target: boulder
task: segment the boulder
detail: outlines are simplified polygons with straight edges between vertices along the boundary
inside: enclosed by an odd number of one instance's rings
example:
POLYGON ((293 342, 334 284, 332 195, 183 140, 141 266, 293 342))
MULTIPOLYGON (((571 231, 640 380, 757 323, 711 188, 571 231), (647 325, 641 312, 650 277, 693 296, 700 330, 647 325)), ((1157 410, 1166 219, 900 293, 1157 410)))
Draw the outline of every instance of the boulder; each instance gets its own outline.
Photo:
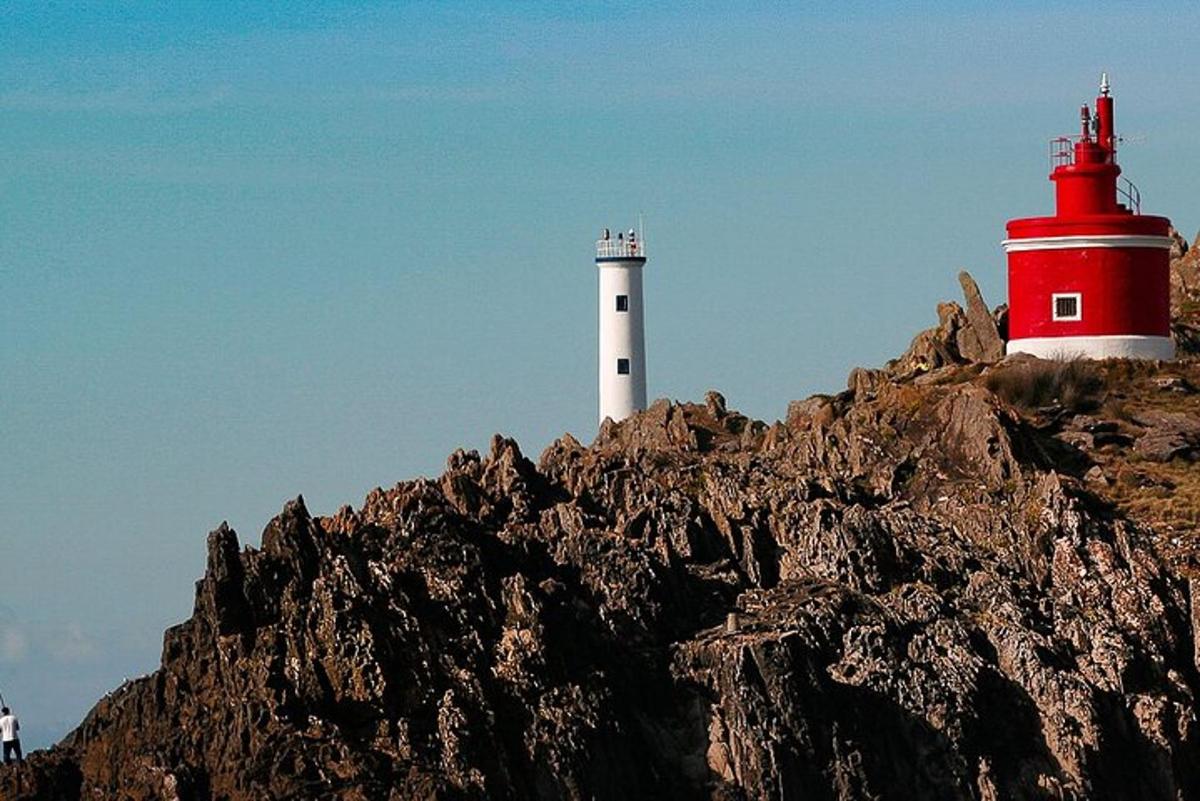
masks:
POLYGON ((1161 462, 1166 462, 1178 457, 1194 461, 1200 454, 1200 418, 1188 413, 1153 410, 1139 414, 1133 422, 1145 430, 1134 442, 1134 451, 1147 460, 1161 462))

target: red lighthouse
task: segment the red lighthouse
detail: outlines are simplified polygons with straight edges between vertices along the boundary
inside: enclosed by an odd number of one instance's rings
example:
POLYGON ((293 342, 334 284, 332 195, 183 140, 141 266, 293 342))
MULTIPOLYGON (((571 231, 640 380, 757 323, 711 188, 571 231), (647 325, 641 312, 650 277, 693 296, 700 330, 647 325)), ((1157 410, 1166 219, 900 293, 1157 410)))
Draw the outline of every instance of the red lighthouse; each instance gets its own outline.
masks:
POLYGON ((1139 192, 1125 178, 1117 186, 1121 170, 1115 160, 1113 101, 1104 75, 1093 115, 1086 105, 1081 108, 1082 132, 1076 137, 1061 137, 1051 141, 1052 172, 1049 177, 1056 189, 1055 216, 1017 219, 1007 222, 1008 239, 1002 242, 1008 258, 1009 305, 1009 353, 1025 352, 1044 358, 1174 358, 1174 348, 1169 329, 1169 219, 1141 214, 1139 192))

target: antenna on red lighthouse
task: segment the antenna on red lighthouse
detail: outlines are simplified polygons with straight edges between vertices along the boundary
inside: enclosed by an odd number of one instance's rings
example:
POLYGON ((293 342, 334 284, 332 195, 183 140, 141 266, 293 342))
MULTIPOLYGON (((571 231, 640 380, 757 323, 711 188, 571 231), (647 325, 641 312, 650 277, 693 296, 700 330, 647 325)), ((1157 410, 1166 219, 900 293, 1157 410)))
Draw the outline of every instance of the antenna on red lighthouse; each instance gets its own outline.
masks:
POLYGON ((1100 96, 1096 98, 1096 118, 1097 142, 1106 152, 1106 162, 1115 164, 1115 152, 1117 139, 1114 126, 1113 99, 1110 95, 1110 86, 1107 72, 1102 72, 1100 84, 1100 96))

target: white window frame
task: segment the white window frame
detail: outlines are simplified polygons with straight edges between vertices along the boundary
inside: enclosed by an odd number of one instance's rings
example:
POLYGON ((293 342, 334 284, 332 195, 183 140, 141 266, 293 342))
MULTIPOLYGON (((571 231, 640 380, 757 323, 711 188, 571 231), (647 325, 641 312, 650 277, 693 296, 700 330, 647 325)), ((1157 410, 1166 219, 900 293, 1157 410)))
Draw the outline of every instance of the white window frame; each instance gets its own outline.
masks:
POLYGON ((1082 293, 1076 292, 1068 293, 1052 293, 1052 320, 1057 322, 1060 321, 1082 321, 1082 293), (1072 297, 1075 301, 1076 314, 1069 316, 1060 316, 1058 313, 1058 300, 1072 297))

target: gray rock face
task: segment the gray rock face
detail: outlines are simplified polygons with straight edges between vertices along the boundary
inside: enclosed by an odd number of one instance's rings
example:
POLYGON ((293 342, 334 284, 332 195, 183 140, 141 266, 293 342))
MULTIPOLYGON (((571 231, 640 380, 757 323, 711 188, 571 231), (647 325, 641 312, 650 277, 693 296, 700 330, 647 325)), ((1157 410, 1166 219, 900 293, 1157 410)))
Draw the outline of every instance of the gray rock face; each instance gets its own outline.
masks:
MULTIPOLYGON (((488 455, 456 451, 442 476, 373 491, 360 508, 317 519, 295 500, 266 528, 261 549, 241 548, 228 527, 214 531, 193 617, 165 635, 161 668, 106 697, 64 742, 18 771, 0 772, 0 797, 7 799, 728 799, 1176 799, 1200 797, 1193 620, 1187 583, 1164 569, 1146 530, 1091 494, 1057 441, 1020 418, 961 368, 954 381, 903 384, 871 370, 856 377, 854 391, 794 404, 787 422, 768 427, 730 410, 715 392, 702 405, 661 403, 605 430, 590 447, 564 436, 531 463, 511 440, 496 437, 488 455)), ((1095 438, 1108 430, 1081 418, 1077 430, 1095 438)))
POLYGON ((1144 458, 1152 461, 1167 462, 1177 457, 1194 459, 1200 455, 1200 420, 1191 414, 1170 412, 1155 412, 1142 415, 1132 421, 1145 429, 1144 433, 1136 439, 1134 451, 1144 458))

